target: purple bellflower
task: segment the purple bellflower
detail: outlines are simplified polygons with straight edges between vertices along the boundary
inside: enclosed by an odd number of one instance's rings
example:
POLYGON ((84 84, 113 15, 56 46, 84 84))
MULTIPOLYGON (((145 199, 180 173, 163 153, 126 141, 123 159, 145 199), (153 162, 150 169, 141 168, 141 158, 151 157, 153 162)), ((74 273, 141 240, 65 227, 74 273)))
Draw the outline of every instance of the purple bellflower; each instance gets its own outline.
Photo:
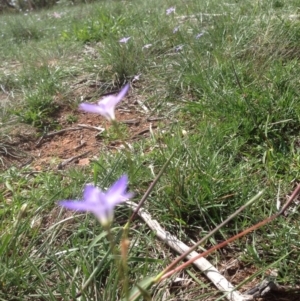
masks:
POLYGON ((142 49, 143 51, 143 49, 147 49, 151 47, 153 45, 151 44, 147 44, 143 46, 142 49))
POLYGON ((83 196, 83 200, 79 201, 68 200, 60 201, 59 205, 71 210, 93 213, 103 226, 108 226, 112 222, 114 213, 114 207, 119 204, 133 197, 133 193, 127 191, 128 177, 124 175, 116 181, 106 192, 104 192, 98 188, 90 184, 86 185, 84 189, 83 196))
POLYGON ((173 35, 174 34, 179 31, 179 26, 176 26, 173 31, 173 35))
POLYGON ((183 49, 184 45, 179 45, 175 47, 175 51, 178 52, 179 52, 183 49))
POLYGON ((120 39, 119 42, 122 43, 127 43, 131 37, 124 37, 120 39))
POLYGON ((118 103, 122 100, 129 90, 130 85, 128 82, 119 93, 117 96, 111 95, 103 98, 102 100, 98 101, 98 104, 83 103, 79 105, 79 109, 86 112, 92 113, 96 113, 101 115, 108 119, 110 121, 115 120, 115 108, 118 103))
POLYGON ((166 15, 170 15, 171 13, 175 12, 175 7, 171 7, 166 10, 166 15))
POLYGON ((204 35, 204 32, 202 32, 196 35, 196 39, 198 39, 204 35))

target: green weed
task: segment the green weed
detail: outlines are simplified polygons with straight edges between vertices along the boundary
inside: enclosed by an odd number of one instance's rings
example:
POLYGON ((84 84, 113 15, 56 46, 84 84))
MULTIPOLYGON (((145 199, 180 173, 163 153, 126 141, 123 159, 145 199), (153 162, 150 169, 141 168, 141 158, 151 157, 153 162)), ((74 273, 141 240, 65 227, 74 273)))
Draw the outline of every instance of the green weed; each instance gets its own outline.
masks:
MULTIPOLYGON (((128 173, 131 190, 136 192, 136 201, 142 196, 172 152, 177 151, 168 168, 144 205, 167 231, 190 243, 199 239, 261 189, 266 188, 263 200, 248 208, 202 246, 209 247, 276 212, 290 193, 299 178, 300 155, 299 56, 299 20, 293 16, 298 6, 298 1, 248 1, 223 3, 219 1, 194 1, 184 2, 175 0, 176 12, 166 16, 167 6, 160 1, 110 2, 59 8, 62 18, 50 17, 54 10, 38 12, 30 15, 0 16, 0 31, 6 46, 1 45, 0 82, 1 86, 0 97, 7 99, 1 113, 1 126, 11 126, 15 114, 24 122, 42 129, 56 126, 55 116, 66 103, 73 108, 79 103, 75 83, 85 83, 89 88, 96 82, 97 89, 93 93, 106 92, 131 80, 130 108, 143 112, 142 117, 157 116, 164 118, 159 127, 151 132, 150 138, 132 143, 132 167, 128 169, 128 160, 122 150, 110 152, 103 147, 98 156, 93 158, 90 166, 62 171, 36 171, 30 166, 23 169, 11 168, 0 174, 0 217, 3 222, 0 227, 0 298, 7 300, 52 300, 73 298, 90 276, 94 275, 90 284, 82 294, 81 299, 120 300, 122 284, 110 253, 105 231, 89 215, 69 213, 57 207, 56 200, 81 198, 83 185, 91 182, 105 189, 122 174, 128 173), (126 43, 119 43, 123 37, 131 37, 126 43)), ((268 266, 278 269, 277 282, 290 285, 298 284, 299 254, 299 222, 298 205, 294 204, 286 216, 236 242, 225 251, 231 256, 257 268, 258 274, 263 274, 268 266)), ((143 223, 135 221, 130 232, 131 243, 129 252, 130 286, 145 277, 157 273, 173 256, 143 223)), ((119 233, 131 212, 123 206, 117 209, 113 232, 117 245, 120 240, 119 233)), ((161 299, 164 292, 170 291, 170 299, 183 295, 166 284, 153 288, 153 295, 161 299)), ((202 287, 201 292, 193 290, 183 292, 194 300, 203 300, 202 287)), ((114 142, 118 135, 110 128, 104 135, 104 142, 114 142)), ((188 270, 194 281, 202 276, 188 270)), ((3 142, 0 146, 0 155, 4 154, 5 146, 3 142)), ((122 125, 121 130, 127 136, 127 125, 122 125)), ((69 114, 67 121, 72 123, 77 121, 69 114)), ((215 261, 222 260, 222 254, 216 254, 215 261)))

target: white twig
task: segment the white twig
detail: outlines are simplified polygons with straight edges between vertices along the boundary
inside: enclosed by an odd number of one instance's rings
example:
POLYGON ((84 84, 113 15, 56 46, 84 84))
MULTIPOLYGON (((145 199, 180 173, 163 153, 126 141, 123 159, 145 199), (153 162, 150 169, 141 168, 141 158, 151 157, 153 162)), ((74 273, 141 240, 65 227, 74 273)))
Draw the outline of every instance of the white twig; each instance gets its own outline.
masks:
MULTIPOLYGON (((220 273, 209 261, 202 257, 194 261, 194 265, 202 271, 212 282, 221 292, 226 293, 226 298, 230 301, 240 301, 253 300, 252 296, 245 296, 235 290, 234 286, 222 275, 220 273)), ((190 248, 174 236, 164 230, 156 220, 153 220, 151 216, 145 209, 141 208, 138 212, 138 214, 155 233, 157 237, 164 241, 167 245, 180 254, 182 254, 190 248)), ((126 203, 133 211, 137 208, 137 204, 128 200, 126 203)), ((199 254, 197 252, 193 251, 185 258, 190 259, 195 257, 199 254)))
POLYGON ((78 124, 78 127, 87 129, 94 130, 98 131, 102 133, 105 129, 104 128, 92 126, 84 124, 78 124))
POLYGON ((145 103, 141 102, 143 101, 137 100, 138 103, 143 110, 147 113, 149 113, 149 110, 146 105, 143 104, 145 103))

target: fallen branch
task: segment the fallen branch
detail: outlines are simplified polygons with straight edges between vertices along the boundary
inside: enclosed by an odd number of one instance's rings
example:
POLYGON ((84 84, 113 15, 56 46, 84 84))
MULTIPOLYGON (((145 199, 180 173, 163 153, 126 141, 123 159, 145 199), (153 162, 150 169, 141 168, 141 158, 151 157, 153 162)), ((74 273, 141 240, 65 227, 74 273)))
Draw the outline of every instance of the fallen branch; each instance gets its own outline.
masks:
POLYGON ((73 127, 62 129, 61 130, 48 133, 44 133, 40 138, 36 144, 37 147, 41 145, 42 141, 46 138, 61 134, 65 132, 70 131, 80 130, 84 128, 84 129, 88 129, 98 131, 102 133, 105 129, 100 127, 98 127, 82 124, 78 124, 77 127, 73 127))
MULTIPOLYGON (((131 138, 132 139, 138 138, 138 137, 143 135, 151 131, 150 128, 151 127, 144 129, 133 135, 131 138)), ((154 129, 157 128, 157 125, 152 125, 151 129, 152 128, 154 129)))
POLYGON ((92 126, 84 124, 78 124, 78 127, 92 130, 98 131, 102 133, 105 129, 104 128, 92 126))
POLYGON ((83 141, 85 142, 83 142, 79 145, 73 148, 73 149, 77 151, 78 150, 83 147, 87 145, 87 142, 83 141))
POLYGON ((267 295, 271 293, 283 293, 285 294, 292 293, 296 295, 300 294, 300 287, 293 288, 293 287, 279 285, 272 280, 267 277, 266 279, 265 279, 260 283, 256 286, 247 291, 246 294, 250 295, 252 296, 254 300, 258 298, 262 298, 267 295))
POLYGON ((70 128, 66 128, 61 130, 48 133, 43 137, 46 138, 54 136, 65 132, 70 131, 80 130, 82 128, 78 127, 74 127, 70 128))
MULTIPOLYGON (((252 300, 245 296, 234 290, 234 286, 222 275, 220 273, 209 261, 202 257, 194 261, 194 265, 202 271, 213 283, 221 292, 225 292, 228 300, 233 301, 241 301, 252 300)), ((167 245, 180 254, 184 253, 190 249, 189 247, 174 236, 164 230, 157 221, 152 219, 151 215, 144 209, 141 207, 137 213, 147 224, 150 228, 152 230, 156 233, 157 237, 164 241, 167 245)), ((126 203, 130 208, 136 212, 137 204, 128 200, 126 203)), ((185 258, 191 259, 199 255, 197 252, 193 251, 185 258)))
POLYGON ((149 109, 147 107, 142 101, 138 100, 137 101, 140 106, 145 112, 145 113, 149 113, 149 109))
POLYGON ((46 138, 50 137, 63 133, 67 131, 73 131, 82 129, 79 127, 71 127, 73 128, 68 128, 57 131, 52 132, 48 133, 44 133, 40 138, 36 144, 37 147, 41 145, 43 140, 46 138))
MULTIPOLYGON (((253 295, 243 295, 236 291, 232 284, 227 281, 225 277, 220 274, 218 270, 209 263, 204 257, 213 252, 224 247, 230 243, 263 226, 272 221, 279 216, 283 214, 300 192, 300 185, 299 183, 289 199, 282 207, 280 211, 271 216, 224 241, 199 254, 195 251, 191 252, 199 242, 194 247, 190 248, 180 241, 175 237, 164 231, 157 221, 152 219, 150 214, 145 209, 141 209, 137 212, 137 205, 131 201, 126 202, 147 224, 154 232, 155 230, 157 236, 164 241, 173 249, 182 254, 182 255, 161 273, 154 281, 161 281, 173 275, 191 264, 195 265, 205 273, 205 274, 220 291, 224 292, 227 299, 231 301, 239 301, 254 300, 253 295), (183 257, 188 260, 172 270, 169 269, 183 257)), ((257 198, 262 193, 260 192, 253 200, 257 198)), ((220 228, 220 224, 219 226, 216 228, 220 228)))
MULTIPOLYGON (((217 245, 214 246, 207 250, 184 263, 178 267, 172 270, 166 269, 169 271, 166 273, 164 273, 160 280, 163 280, 174 274, 174 273, 179 271, 185 268, 189 265, 194 263, 195 261, 212 253, 212 252, 222 248, 234 241, 259 228, 269 223, 274 220, 278 217, 283 214, 300 192, 300 184, 298 184, 296 188, 287 202, 282 207, 280 211, 267 218, 260 222, 231 237, 225 241, 222 242, 217 245)), ((245 299, 248 300, 250 299, 245 299)))
POLYGON ((89 151, 88 151, 84 153, 76 156, 70 157, 72 158, 67 159, 64 161, 58 164, 57 169, 61 169, 66 165, 70 163, 75 160, 85 156, 91 152, 89 151))
POLYGON ((140 119, 132 119, 130 120, 124 120, 120 122, 124 124, 129 124, 138 125, 140 123, 140 119))

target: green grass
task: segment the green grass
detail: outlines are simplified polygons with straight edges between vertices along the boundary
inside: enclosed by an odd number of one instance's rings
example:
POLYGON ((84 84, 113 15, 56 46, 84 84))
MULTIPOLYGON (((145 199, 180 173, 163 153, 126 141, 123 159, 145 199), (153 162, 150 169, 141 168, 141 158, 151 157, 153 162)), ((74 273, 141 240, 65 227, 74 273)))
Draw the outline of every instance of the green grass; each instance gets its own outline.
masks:
MULTIPOLYGON (((83 293, 82 300, 120 300, 121 288, 118 271, 109 252, 109 242, 104 231, 92 216, 67 212, 56 206, 59 199, 80 198, 84 184, 92 182, 102 187, 109 187, 122 173, 127 173, 130 180, 130 189, 136 192, 135 202, 139 200, 176 147, 177 151, 168 168, 144 205, 166 230, 187 242, 198 240, 262 189, 266 188, 263 198, 247 209, 208 241, 205 247, 213 245, 275 213, 277 197, 282 205, 299 180, 300 155, 299 140, 300 123, 299 48, 300 29, 299 6, 298 1, 194 1, 175 1, 165 4, 160 1, 103 2, 71 7, 61 7, 24 14, 0 16, 0 35, 3 42, 0 46, 0 124, 0 159, 9 151, 12 128, 27 123, 41 132, 57 127, 56 113, 63 108, 75 108, 80 100, 71 85, 84 77, 99 81, 99 89, 89 96, 95 101, 101 93, 117 89, 140 73, 140 80, 134 83, 131 94, 143 100, 152 114, 167 117, 168 125, 161 125, 151 138, 134 143, 133 163, 130 169, 124 153, 102 152, 88 167, 61 171, 48 171, 33 173, 31 165, 21 169, 11 167, 0 174, 0 257, 0 300, 71 300, 94 271, 92 282, 83 293), (171 6, 176 6, 176 13, 166 17, 165 10, 171 6), (131 37, 127 44, 118 43, 122 37, 131 37), (53 11, 61 12, 61 18, 52 18, 53 11), (183 45, 182 51, 175 51, 178 45, 183 45), (202 32, 203 36, 196 40, 196 35, 202 32), (172 33, 177 25, 180 31, 172 33), (148 49, 142 47, 152 43, 148 49)), ((278 273, 277 281, 291 286, 299 283, 299 207, 295 206, 293 211, 236 243, 230 255, 256 267, 263 275, 265 268, 274 263, 278 273)), ((172 256, 169 251, 144 224, 137 220, 129 232, 131 242, 129 255, 130 287, 145 276, 156 275, 172 256)), ((128 209, 119 207, 112 232, 118 242, 118 233, 130 214, 128 209)), ((180 292, 170 290, 170 286, 166 283, 151 290, 154 300, 160 300, 167 289, 171 291, 170 299, 180 292)), ((204 300, 194 288, 185 292, 196 300, 204 300)), ((221 255, 214 254, 209 259, 222 260, 221 255)), ((108 133, 107 140, 115 139, 114 133, 108 133)), ((205 291, 213 296, 216 291, 212 289, 205 291)))

